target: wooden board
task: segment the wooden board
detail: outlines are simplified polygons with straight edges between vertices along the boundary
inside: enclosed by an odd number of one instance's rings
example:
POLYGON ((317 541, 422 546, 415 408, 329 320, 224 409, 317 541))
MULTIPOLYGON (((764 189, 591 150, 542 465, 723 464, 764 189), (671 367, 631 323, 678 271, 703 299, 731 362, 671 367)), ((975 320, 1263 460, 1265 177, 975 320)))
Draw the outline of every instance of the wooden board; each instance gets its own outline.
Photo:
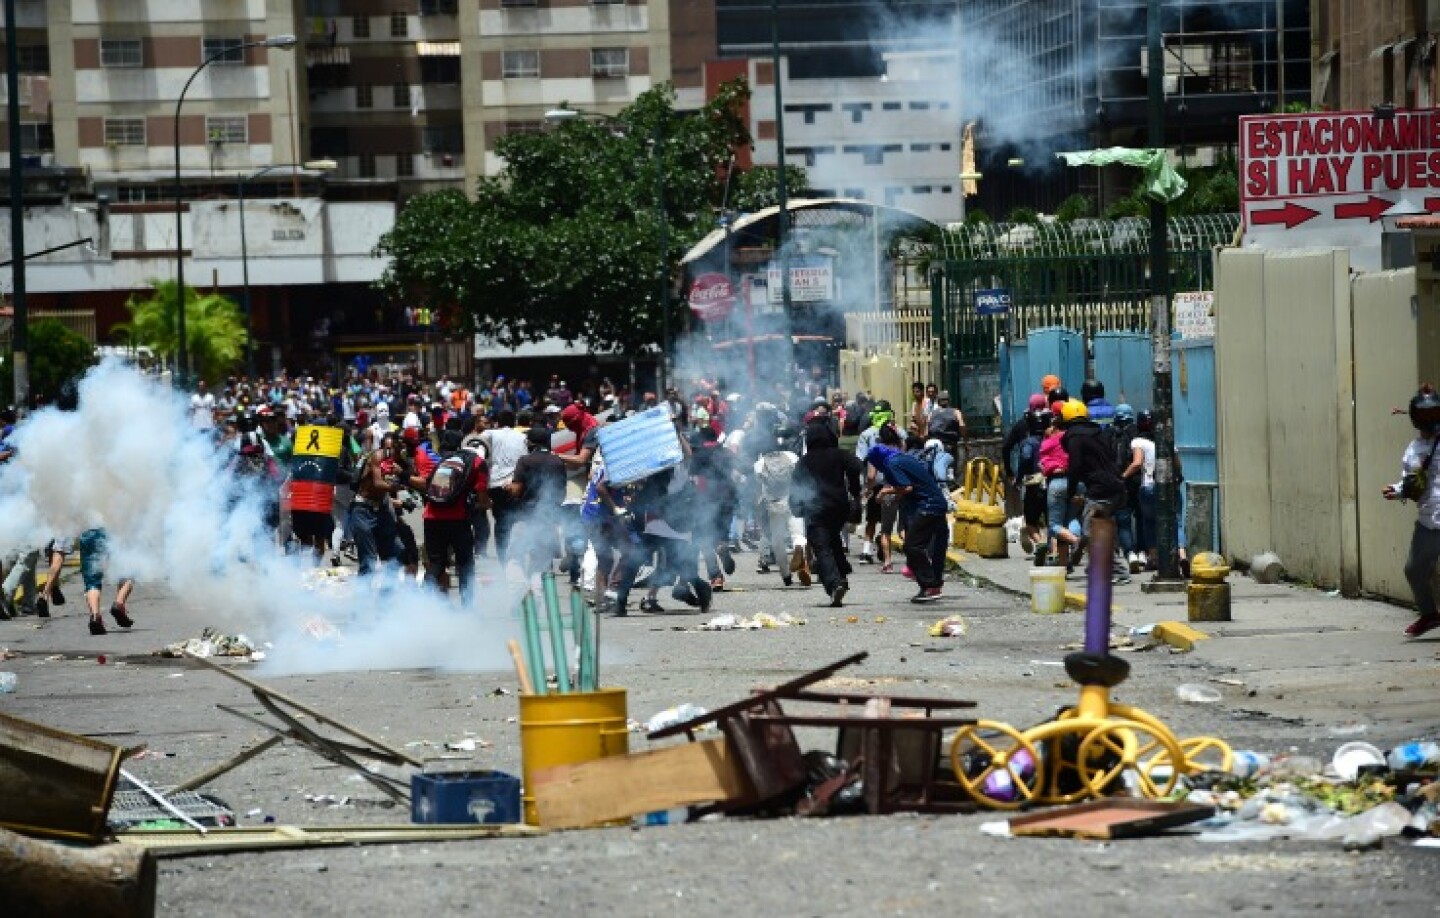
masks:
POLYGON ((531 776, 540 825, 545 828, 572 828, 583 827, 691 805, 720 802, 741 803, 753 794, 726 739, 714 739, 542 770, 531 776))
POLYGON ((1016 836, 1068 837, 1107 840, 1153 835, 1165 830, 1208 818, 1216 812, 1213 807, 1177 802, 1128 798, 1109 798, 1103 800, 1062 807, 1010 819, 1011 834, 1016 836))
POLYGON ((128 846, 137 846, 152 852, 156 858, 173 858, 193 855, 298 848, 470 840, 490 838, 512 838, 544 835, 543 831, 529 826, 512 824, 468 824, 395 825, 304 826, 278 825, 211 828, 203 835, 193 829, 130 830, 117 833, 117 838, 128 846))
POLYGON ((115 789, 123 752, 122 748, 0 713, 0 822, 0 826, 27 834, 66 839, 97 841, 107 834, 106 817, 115 789))

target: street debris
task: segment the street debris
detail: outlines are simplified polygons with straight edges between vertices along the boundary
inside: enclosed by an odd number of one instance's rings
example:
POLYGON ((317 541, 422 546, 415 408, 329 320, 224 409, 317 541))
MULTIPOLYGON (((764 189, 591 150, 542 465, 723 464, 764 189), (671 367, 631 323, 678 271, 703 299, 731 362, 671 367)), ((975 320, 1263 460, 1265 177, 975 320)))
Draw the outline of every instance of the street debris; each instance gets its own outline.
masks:
POLYGON ((691 703, 686 703, 666 709, 652 716, 646 723, 644 727, 645 732, 656 732, 684 722, 704 717, 708 712, 705 708, 691 703))
POLYGON ((758 613, 752 618, 731 614, 718 615, 694 629, 700 631, 765 630, 771 630, 806 625, 807 620, 782 612, 778 617, 767 613, 758 613))
POLYGON ((1184 683, 1176 687, 1175 691, 1177 698, 1181 701, 1189 704, 1202 705, 1214 704, 1220 702, 1223 697, 1219 691, 1208 686, 1192 683, 1184 683))
POLYGON ((963 616, 956 614, 937 621, 930 626, 927 633, 932 637, 964 637, 968 632, 968 623, 963 616))
POLYGON ((18 676, 12 672, 0 672, 0 694, 7 694, 15 692, 18 682, 18 676))
POLYGON ((301 577, 302 588, 333 598, 341 598, 348 596, 353 587, 352 579, 356 571, 346 567, 316 567, 305 571, 301 577))
POLYGON ((265 659, 265 654, 245 635, 227 635, 208 627, 203 629, 199 637, 168 645, 153 655, 169 658, 197 657, 201 658, 220 657, 246 658, 252 661, 259 661, 265 659))

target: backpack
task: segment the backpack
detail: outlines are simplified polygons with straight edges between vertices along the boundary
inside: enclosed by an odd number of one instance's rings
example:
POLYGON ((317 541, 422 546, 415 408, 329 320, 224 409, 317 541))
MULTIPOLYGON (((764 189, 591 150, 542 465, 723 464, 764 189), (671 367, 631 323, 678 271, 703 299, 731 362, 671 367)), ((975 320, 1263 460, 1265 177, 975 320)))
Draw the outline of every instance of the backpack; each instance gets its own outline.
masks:
POLYGON ((444 458, 432 472, 426 486, 425 500, 429 503, 440 506, 450 506, 463 501, 470 493, 477 479, 482 459, 474 450, 462 449, 444 458))

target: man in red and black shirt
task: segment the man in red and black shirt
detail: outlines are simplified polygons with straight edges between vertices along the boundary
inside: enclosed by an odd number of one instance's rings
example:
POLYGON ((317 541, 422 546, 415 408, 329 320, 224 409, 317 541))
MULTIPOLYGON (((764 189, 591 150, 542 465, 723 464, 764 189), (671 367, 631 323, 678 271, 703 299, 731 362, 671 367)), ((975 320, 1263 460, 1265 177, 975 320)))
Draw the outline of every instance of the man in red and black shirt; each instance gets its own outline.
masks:
MULTIPOLYGON (((457 584, 462 604, 468 604, 471 595, 474 569, 474 535, 470 520, 470 505, 473 500, 483 508, 489 503, 486 493, 489 482, 488 468, 482 458, 476 462, 473 480, 467 483, 466 490, 469 496, 444 505, 426 499, 423 514, 424 539, 427 568, 426 582, 443 593, 447 584, 446 570, 448 557, 453 553, 457 584)), ((447 455, 459 450, 461 437, 459 431, 445 431, 442 435, 442 454, 436 454, 423 440, 415 456, 416 477, 411 484, 425 495, 431 475, 447 455)))

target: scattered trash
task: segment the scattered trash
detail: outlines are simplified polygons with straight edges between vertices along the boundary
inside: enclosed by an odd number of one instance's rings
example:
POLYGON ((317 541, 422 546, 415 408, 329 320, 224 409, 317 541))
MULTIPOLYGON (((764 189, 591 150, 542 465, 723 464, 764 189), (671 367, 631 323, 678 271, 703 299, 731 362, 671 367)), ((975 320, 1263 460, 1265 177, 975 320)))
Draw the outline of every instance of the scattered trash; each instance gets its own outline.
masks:
POLYGON ((497 687, 489 693, 491 697, 499 697, 510 696, 512 693, 507 687, 497 687))
POLYGON ((1368 724, 1355 722, 1357 723, 1352 723, 1333 725, 1328 728, 1329 735, 1333 737, 1350 737, 1364 735, 1368 730, 1368 724))
POLYGON ((1221 693, 1217 690, 1204 685, 1192 683, 1185 683, 1176 687, 1176 694, 1180 701, 1187 703, 1201 705, 1218 703, 1222 698, 1221 693))
POLYGON ((1332 765, 1339 776, 1346 781, 1354 781, 1358 776, 1362 768, 1386 765, 1386 759, 1382 751, 1369 743, 1353 741, 1344 744, 1337 749, 1332 759, 1332 765))
POLYGON ((1440 744, 1433 742, 1411 742, 1396 747, 1387 754, 1386 761, 1390 768, 1396 771, 1414 770, 1419 768, 1440 766, 1440 744))
POLYGON ((660 712, 652 716, 645 724, 645 731, 651 733, 704 716, 708 713, 707 709, 691 703, 685 703, 660 712))
POLYGON ((154 655, 169 658, 180 658, 188 656, 204 658, 217 657, 242 657, 254 659, 263 659, 264 655, 245 635, 226 635, 210 628, 205 628, 198 637, 168 645, 154 655))
POLYGON ((255 808, 246 812, 246 817, 253 818, 262 816, 264 813, 263 809, 259 808, 255 808))
POLYGON ((0 672, 0 694, 15 693, 18 681, 18 676, 12 672, 0 672))
POLYGON ((1211 677, 1209 681, 1219 684, 1234 687, 1243 687, 1247 684, 1241 679, 1230 677, 1211 677))
POLYGON ((99 665, 105 665, 107 662, 107 658, 105 654, 101 654, 97 656, 96 660, 99 665))
POLYGON ((1232 773, 1242 778, 1248 778, 1253 777, 1265 771, 1270 767, 1271 761, 1270 757, 1260 753, 1247 750, 1241 750, 1233 752, 1232 763, 1232 773))
POLYGON ((1250 562, 1249 571, 1253 579, 1260 583, 1267 584, 1279 583, 1284 574, 1284 566, 1278 556, 1272 552, 1264 552, 1253 557, 1250 562))
POLYGON ((20 657, 22 654, 16 651, 12 651, 7 647, 0 648, 0 662, 20 657))
POLYGON ((323 805, 335 807, 342 807, 352 805, 350 796, 338 796, 334 794, 323 794, 319 795, 305 794, 304 799, 316 805, 323 805))
POLYGON ((1000 837, 1007 838, 1012 837, 1009 820, 999 820, 995 821, 982 822, 979 828, 982 834, 993 837, 1000 837))
POLYGON ((768 630, 807 625, 806 619, 792 616, 788 613, 781 613, 778 617, 765 613, 757 613, 752 619, 732 614, 722 614, 699 626, 696 630, 703 631, 760 630, 768 630))
POLYGON ((928 633, 932 637, 964 637, 968 632, 968 623, 964 617, 958 614, 949 616, 936 622, 930 626, 928 633))
POLYGON ((1008 821, 1009 834, 1016 836, 1065 837, 1108 840, 1156 835, 1168 829, 1202 821, 1215 816, 1215 807, 1184 801, 1168 801, 1121 798, 1109 798, 1016 817, 1008 821))
POLYGON ((474 738, 466 738, 456 742, 448 742, 444 745, 447 750, 459 752, 473 752, 479 749, 490 748, 492 744, 484 740, 478 740, 474 738))

